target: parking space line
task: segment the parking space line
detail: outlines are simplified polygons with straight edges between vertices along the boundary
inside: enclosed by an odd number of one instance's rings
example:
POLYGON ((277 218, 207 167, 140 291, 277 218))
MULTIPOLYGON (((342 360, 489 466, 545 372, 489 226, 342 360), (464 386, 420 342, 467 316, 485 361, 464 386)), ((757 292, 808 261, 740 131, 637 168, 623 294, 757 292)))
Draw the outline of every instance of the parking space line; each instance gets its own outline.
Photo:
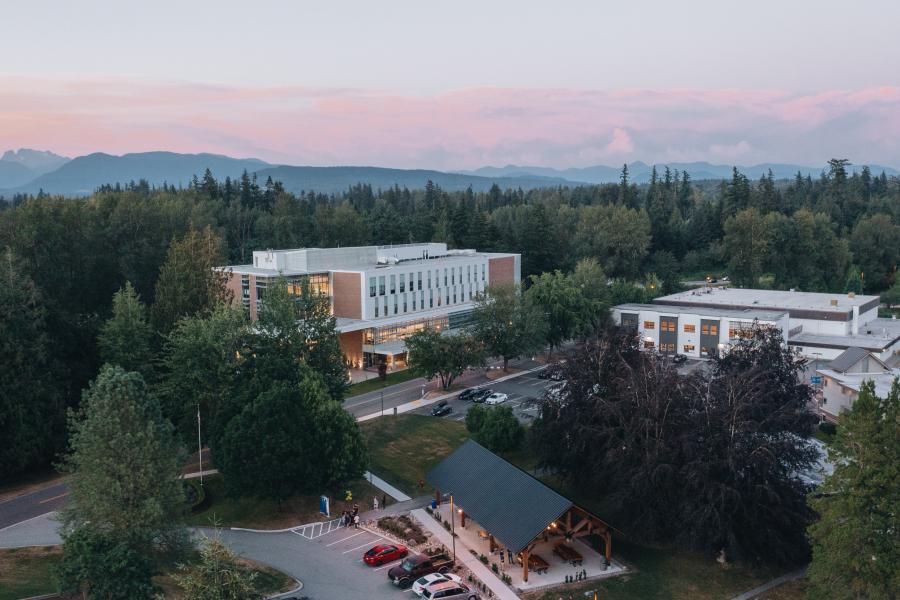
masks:
POLYGON ((372 570, 376 571, 388 568, 390 568, 402 562, 403 560, 404 559, 399 559, 399 560, 375 568, 372 570))
POLYGON ((342 552, 344 554, 350 553, 374 544, 385 539, 383 537, 379 537, 374 540, 370 541, 365 544, 359 546, 342 552))
POLYGON ((368 532, 363 531, 360 531, 360 532, 349 536, 337 541, 327 544, 326 547, 329 547, 345 541, 363 534, 368 532))

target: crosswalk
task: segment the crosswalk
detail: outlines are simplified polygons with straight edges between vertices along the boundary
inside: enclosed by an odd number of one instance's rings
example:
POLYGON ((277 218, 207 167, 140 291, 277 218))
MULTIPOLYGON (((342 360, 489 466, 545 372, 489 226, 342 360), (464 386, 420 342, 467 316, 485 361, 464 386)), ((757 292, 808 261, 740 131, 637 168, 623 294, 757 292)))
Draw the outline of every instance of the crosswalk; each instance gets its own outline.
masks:
POLYGON ((312 540, 330 533, 343 527, 340 518, 327 521, 314 523, 301 526, 289 530, 297 535, 312 540))

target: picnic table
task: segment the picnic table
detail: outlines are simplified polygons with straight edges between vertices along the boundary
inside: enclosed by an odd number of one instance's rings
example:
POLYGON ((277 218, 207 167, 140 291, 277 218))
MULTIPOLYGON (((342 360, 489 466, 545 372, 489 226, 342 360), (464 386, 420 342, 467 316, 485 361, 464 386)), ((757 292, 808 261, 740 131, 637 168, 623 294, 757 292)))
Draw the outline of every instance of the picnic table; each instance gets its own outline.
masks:
MULTIPOLYGON (((547 572, 550 564, 539 555, 531 553, 533 554, 529 554, 528 563, 529 570, 539 574, 543 574, 547 572)), ((520 554, 516 556, 517 562, 521 565, 522 563, 522 558, 520 554)))
POLYGON ((553 552, 564 561, 570 563, 574 566, 580 566, 583 562, 583 556, 576 550, 572 547, 562 542, 555 545, 553 552))

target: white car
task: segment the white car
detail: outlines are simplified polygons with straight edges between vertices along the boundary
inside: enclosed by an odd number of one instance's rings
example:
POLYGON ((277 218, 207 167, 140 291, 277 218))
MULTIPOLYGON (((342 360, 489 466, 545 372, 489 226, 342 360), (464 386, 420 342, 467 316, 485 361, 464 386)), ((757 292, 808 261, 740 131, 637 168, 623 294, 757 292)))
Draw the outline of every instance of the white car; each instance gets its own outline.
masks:
POLYGON ((423 596, 427 587, 435 583, 450 581, 460 583, 462 579, 458 576, 451 573, 442 574, 438 573, 431 573, 433 574, 426 575, 416 580, 412 586, 412 591, 418 596, 423 596))
POLYGON ((504 393, 499 392, 495 392, 486 398, 485 403, 489 405, 501 404, 508 400, 508 395, 504 393))

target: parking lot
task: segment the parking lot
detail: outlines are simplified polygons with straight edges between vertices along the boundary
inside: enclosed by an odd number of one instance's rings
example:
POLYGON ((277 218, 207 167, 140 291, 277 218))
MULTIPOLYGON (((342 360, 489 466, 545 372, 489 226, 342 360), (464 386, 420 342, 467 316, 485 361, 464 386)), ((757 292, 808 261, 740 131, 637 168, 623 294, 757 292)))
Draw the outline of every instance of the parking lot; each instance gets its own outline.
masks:
MULTIPOLYGON (((519 376, 497 383, 487 383, 477 387, 488 388, 494 391, 507 394, 509 398, 504 404, 511 407, 515 415, 524 423, 530 423, 538 414, 537 401, 546 389, 557 382, 538 378, 538 372, 529 372, 519 376)), ((458 400, 455 396, 447 402, 452 408, 453 413, 441 418, 460 421, 465 420, 465 415, 472 403, 458 400)), ((413 412, 428 415, 433 405, 428 405, 413 412)))
POLYGON ((292 532, 274 533, 262 533, 226 530, 221 532, 222 539, 243 556, 266 563, 300 579, 305 584, 301 591, 287 596, 308 597, 314 600, 338 599, 353 600, 411 600, 417 597, 411 590, 401 590, 390 583, 387 577, 387 571, 401 561, 397 561, 377 567, 369 567, 361 560, 366 550, 378 544, 395 543, 363 529, 350 528, 339 529, 311 540, 292 532))

